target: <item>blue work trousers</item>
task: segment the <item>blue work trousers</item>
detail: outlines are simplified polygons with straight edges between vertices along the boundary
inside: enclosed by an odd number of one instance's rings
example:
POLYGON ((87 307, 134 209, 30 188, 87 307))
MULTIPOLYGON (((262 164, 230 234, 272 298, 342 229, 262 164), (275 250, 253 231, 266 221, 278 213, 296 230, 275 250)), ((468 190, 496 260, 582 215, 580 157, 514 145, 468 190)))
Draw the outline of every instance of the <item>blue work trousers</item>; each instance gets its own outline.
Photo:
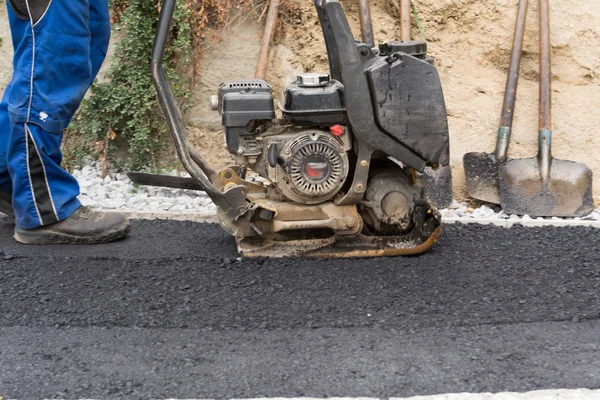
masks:
POLYGON ((17 225, 24 229, 31 229, 52 224, 64 220, 79 207, 79 186, 76 180, 61 167, 62 159, 61 145, 64 131, 68 126, 104 62, 110 39, 110 24, 108 0, 6 0, 14 50, 13 73, 12 79, 4 92, 0 106, 0 191, 12 192, 12 201, 17 225))

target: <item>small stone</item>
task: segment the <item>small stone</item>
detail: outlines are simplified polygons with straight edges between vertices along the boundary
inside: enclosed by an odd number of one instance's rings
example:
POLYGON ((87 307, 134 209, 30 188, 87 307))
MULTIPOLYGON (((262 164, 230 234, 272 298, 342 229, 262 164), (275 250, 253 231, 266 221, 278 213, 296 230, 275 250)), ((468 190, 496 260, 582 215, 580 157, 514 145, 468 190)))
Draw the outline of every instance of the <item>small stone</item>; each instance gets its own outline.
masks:
POLYGON ((114 209, 118 208, 118 205, 112 200, 108 199, 106 200, 105 200, 100 203, 100 206, 106 209, 114 209))
POLYGON ((80 188, 86 188, 86 189, 92 186, 94 184, 90 181, 86 180, 83 179, 79 181, 79 184, 80 188))
POLYGON ((494 211, 490 208, 484 205, 474 210, 473 215, 474 218, 490 218, 494 216, 495 215, 494 211))
POLYGON ((88 194, 90 197, 98 199, 102 199, 106 198, 106 193, 105 189, 101 186, 96 186, 89 189, 88 194))
POLYGON ((88 165, 87 165, 85 166, 84 166, 81 172, 82 175, 87 176, 92 175, 90 174, 95 174, 94 168, 93 170, 92 167, 88 165))
POLYGON ((78 198, 81 203, 85 205, 86 205, 93 201, 92 200, 89 196, 84 195, 80 195, 78 198))
POLYGON ((442 216, 442 218, 457 218, 459 217, 458 213, 454 210, 441 210, 440 212, 442 216))
POLYGON ((192 198, 190 196, 186 195, 182 195, 176 199, 176 204, 179 204, 188 206, 192 206, 193 202, 192 198))
POLYGON ((150 201, 152 202, 148 203, 148 209, 151 211, 157 211, 160 205, 161 204, 157 201, 150 201))
POLYGON ((464 217, 467 211, 468 206, 462 205, 457 209, 457 213, 459 217, 464 217))
POLYGON ((112 180, 111 176, 109 175, 108 175, 103 179, 105 180, 103 180, 105 184, 109 184, 112 180))
POLYGON ((176 204, 172 208, 171 207, 169 211, 174 212, 179 212, 186 211, 186 207, 185 206, 180 204, 176 204))
POLYGON ((123 188, 125 185, 125 183, 121 181, 116 181, 114 180, 110 182, 109 185, 110 186, 114 188, 123 188))
POLYGON ((136 194, 133 198, 136 203, 139 202, 145 202, 147 201, 149 197, 148 195, 143 193, 136 194))
POLYGON ((172 203, 162 203, 158 208, 159 210, 164 211, 168 211, 175 205, 172 203))

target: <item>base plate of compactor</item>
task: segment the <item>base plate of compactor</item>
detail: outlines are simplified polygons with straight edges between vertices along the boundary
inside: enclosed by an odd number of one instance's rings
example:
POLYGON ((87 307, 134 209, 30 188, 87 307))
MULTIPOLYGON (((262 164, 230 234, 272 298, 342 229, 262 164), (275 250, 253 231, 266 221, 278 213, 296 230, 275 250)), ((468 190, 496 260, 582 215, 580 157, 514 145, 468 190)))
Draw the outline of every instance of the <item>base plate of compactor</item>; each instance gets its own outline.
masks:
POLYGON ((407 256, 419 255, 427 252, 438 241, 441 231, 441 225, 433 232, 425 242, 418 244, 406 241, 406 237, 396 236, 369 236, 361 234, 352 236, 336 236, 324 239, 278 241, 268 237, 254 238, 236 238, 239 253, 244 257, 263 258, 303 257, 328 258, 361 258, 407 256))

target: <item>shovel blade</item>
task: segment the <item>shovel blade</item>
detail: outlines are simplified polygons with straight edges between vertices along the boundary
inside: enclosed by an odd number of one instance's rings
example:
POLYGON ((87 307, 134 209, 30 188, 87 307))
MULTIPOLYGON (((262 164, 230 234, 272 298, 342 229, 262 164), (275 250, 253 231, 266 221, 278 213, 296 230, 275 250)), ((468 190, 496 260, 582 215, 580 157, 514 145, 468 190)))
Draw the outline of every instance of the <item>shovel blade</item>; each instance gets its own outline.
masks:
POLYGON ((478 152, 472 152, 464 155, 463 158, 467 190, 470 196, 476 199, 495 204, 500 204, 501 202, 499 179, 499 175, 500 163, 493 154, 478 152))
POLYGON ((418 178, 424 184, 426 196, 434 207, 438 209, 443 209, 447 208, 452 204, 453 196, 453 189, 452 172, 450 166, 444 166, 437 169, 426 168, 423 173, 418 173, 418 178))
POLYGON ((592 171, 584 164, 571 161, 551 159, 549 178, 542 179, 538 158, 528 158, 507 161, 500 169, 500 190, 504 212, 508 214, 524 215, 526 214, 532 217, 582 217, 593 211, 592 186, 592 171))

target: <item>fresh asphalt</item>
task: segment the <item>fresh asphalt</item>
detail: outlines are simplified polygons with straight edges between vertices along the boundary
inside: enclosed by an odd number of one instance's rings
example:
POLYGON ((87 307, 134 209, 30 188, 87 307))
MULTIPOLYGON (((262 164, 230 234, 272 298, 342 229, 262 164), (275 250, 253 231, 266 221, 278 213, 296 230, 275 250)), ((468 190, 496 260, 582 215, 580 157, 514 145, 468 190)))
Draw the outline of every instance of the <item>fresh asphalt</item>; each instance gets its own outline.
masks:
POLYGON ((0 220, 0 396, 9 399, 70 398, 94 399, 311 397, 404 396, 456 392, 521 391, 561 388, 600 388, 600 231, 593 228, 504 228, 475 225, 447 225, 436 248, 422 257, 360 260, 238 259, 234 241, 217 226, 190 222, 135 221, 130 239, 110 245, 82 247, 57 246, 37 247, 21 246, 12 240, 12 225, 0 220))

